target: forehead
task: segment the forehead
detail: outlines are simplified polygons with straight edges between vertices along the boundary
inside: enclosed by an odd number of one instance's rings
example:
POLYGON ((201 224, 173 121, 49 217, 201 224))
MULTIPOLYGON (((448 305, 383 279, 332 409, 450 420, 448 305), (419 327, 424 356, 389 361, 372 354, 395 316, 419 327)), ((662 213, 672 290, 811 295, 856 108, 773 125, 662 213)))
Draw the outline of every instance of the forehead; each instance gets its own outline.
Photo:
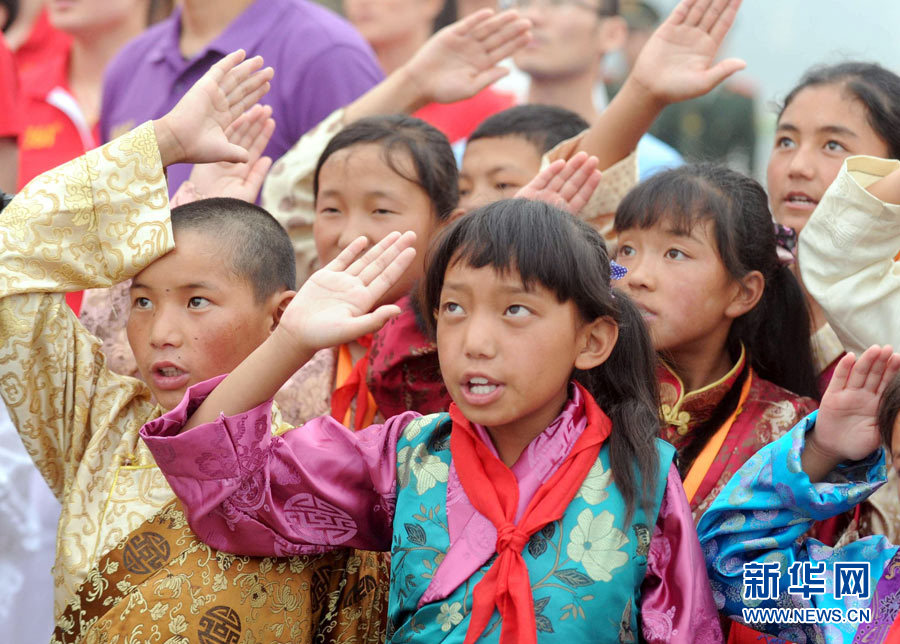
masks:
POLYGON ((470 176, 505 170, 515 171, 526 175, 530 178, 539 172, 542 154, 534 144, 524 137, 515 135, 508 135, 500 137, 485 137, 468 143, 463 157, 461 173, 470 176))
POLYGON ((411 178, 418 176, 410 151, 402 145, 388 151, 380 143, 363 143, 344 148, 333 153, 322 165, 319 176, 319 192, 334 191, 343 194, 389 189, 406 193, 417 192, 428 197, 423 188, 411 178))
POLYGON ((855 130, 871 130, 868 121, 868 113, 863 103, 842 84, 827 84, 807 87, 800 91, 785 108, 779 120, 779 125, 788 124, 798 128, 831 125, 843 126, 855 130))
POLYGON ((233 250, 230 244, 223 242, 222 237, 216 237, 211 231, 200 229, 179 230, 175 234, 175 249, 152 263, 134 277, 133 284, 159 290, 183 289, 188 285, 202 282, 220 290, 238 295, 246 292, 252 296, 254 291, 248 280, 234 272, 232 258, 233 250))

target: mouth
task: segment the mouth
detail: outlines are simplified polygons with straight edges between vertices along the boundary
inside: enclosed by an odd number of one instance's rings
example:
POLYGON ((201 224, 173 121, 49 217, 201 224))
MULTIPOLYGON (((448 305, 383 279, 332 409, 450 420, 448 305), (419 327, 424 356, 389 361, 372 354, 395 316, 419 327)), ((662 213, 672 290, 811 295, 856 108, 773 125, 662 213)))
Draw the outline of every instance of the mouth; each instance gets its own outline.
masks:
POLYGON ((783 200, 785 204, 792 208, 804 210, 812 210, 818 205, 818 201, 814 199, 804 192, 792 191, 787 194, 783 200))
POLYGON ((502 393, 504 386, 502 383, 481 375, 473 375, 465 378, 462 383, 462 394, 467 403, 474 405, 485 405, 494 402, 502 393))
POLYGON ((641 315, 645 320, 648 320, 656 317, 656 313, 645 306, 634 300, 633 301, 641 315))
POLYGON ((183 388, 187 383, 191 375, 177 364, 170 362, 156 362, 151 367, 150 374, 154 384, 159 390, 173 390, 183 388))

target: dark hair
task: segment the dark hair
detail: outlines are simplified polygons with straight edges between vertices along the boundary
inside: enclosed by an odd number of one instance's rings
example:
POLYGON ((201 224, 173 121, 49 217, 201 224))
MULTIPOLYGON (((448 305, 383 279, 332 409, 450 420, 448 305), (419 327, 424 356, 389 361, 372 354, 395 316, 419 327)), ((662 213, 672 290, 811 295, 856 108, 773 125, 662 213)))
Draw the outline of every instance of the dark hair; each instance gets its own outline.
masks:
POLYGON ((404 115, 388 115, 363 118, 348 125, 332 138, 320 156, 315 170, 313 183, 314 195, 318 197, 320 171, 327 159, 340 150, 361 144, 376 143, 382 145, 384 162, 398 175, 419 185, 428 195, 438 220, 446 220, 457 206, 459 198, 458 185, 458 170, 452 149, 445 135, 435 128, 420 119, 404 115), (396 150, 403 150, 411 156, 415 170, 415 176, 409 176, 400 170, 394 156, 396 150))
POLYGON ((0 0, 0 6, 5 7, 7 14, 6 20, 4 24, 0 25, 0 30, 5 32, 9 26, 11 26, 18 16, 19 8, 19 4, 18 0, 0 0))
POLYGON ((900 158, 900 76, 877 64, 858 62, 847 62, 835 65, 815 67, 807 71, 798 84, 791 91, 786 98, 778 116, 779 122, 784 111, 802 90, 811 87, 826 85, 839 85, 865 108, 870 126, 887 145, 892 158, 900 158))
POLYGON ((173 208, 170 215, 174 232, 196 230, 213 237, 227 249, 231 270, 238 277, 245 280, 252 286, 257 303, 261 303, 273 293, 296 289, 296 267, 293 246, 288 234, 271 214, 255 204, 232 198, 210 198, 189 203, 173 208))
POLYGON ((423 310, 430 333, 437 334, 435 312, 438 307, 446 271, 453 263, 462 262, 475 268, 490 266, 501 272, 518 272, 526 288, 537 283, 553 292, 560 302, 573 301, 584 321, 592 321, 601 317, 610 317, 618 324, 619 334, 615 347, 606 362, 588 371, 574 371, 573 376, 586 387, 613 422, 610 440, 611 469, 627 505, 626 525, 630 523, 637 500, 646 509, 651 506, 659 467, 657 452, 651 447, 659 431, 659 404, 653 347, 639 312, 626 295, 613 296, 610 287, 610 265, 603 237, 587 224, 568 213, 541 202, 518 199, 497 201, 475 210, 455 222, 438 236, 430 248, 420 294, 423 310))
POLYGON ((621 13, 631 31, 652 31, 661 23, 661 17, 658 11, 648 3, 641 0, 633 0, 623 5, 621 13))
POLYGON ((456 0, 445 0, 444 4, 441 10, 435 18, 432 28, 432 32, 434 33, 458 20, 458 8, 456 0))
MULTIPOLYGON (((633 228, 648 229, 663 220, 679 233, 688 234, 699 221, 712 220, 717 252, 731 278, 740 280, 751 271, 759 271, 765 279, 765 290, 754 309, 733 321, 727 339, 727 348, 735 360, 740 353, 741 343, 746 348, 749 363, 760 376, 796 394, 819 398, 810 340, 811 324, 805 298, 798 282, 790 270, 779 262, 776 251, 775 233, 766 193, 756 181, 722 165, 698 164, 684 166, 656 174, 633 189, 621 202, 615 215, 614 228, 618 232, 633 228)), ((743 376, 718 405, 709 419, 691 432, 691 441, 679 452, 679 467, 685 471, 715 432, 737 407, 743 376)))
POLYGON ((877 412, 876 421, 883 442, 887 447, 890 452, 892 448, 893 428, 898 416, 900 413, 900 374, 897 374, 885 389, 880 399, 877 412))
POLYGON ((598 7, 598 13, 602 16, 619 16, 621 12, 620 0, 599 0, 598 7))
POLYGON ((470 136, 468 142, 484 138, 495 138, 513 136, 524 138, 536 147, 541 156, 559 143, 580 133, 589 127, 588 122, 572 111, 555 106, 536 104, 528 104, 509 108, 495 114, 484 120, 470 136))

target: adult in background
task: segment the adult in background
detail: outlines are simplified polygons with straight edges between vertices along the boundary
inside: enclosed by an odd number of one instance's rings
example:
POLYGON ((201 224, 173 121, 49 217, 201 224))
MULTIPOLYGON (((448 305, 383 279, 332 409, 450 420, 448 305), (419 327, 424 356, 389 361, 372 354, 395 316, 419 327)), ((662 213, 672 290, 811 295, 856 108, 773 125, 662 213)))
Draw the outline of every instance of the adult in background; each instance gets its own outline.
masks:
MULTIPOLYGON (((166 114, 209 67, 235 49, 245 49, 248 56, 261 55, 275 70, 272 89, 262 101, 271 106, 277 128, 264 153, 271 158, 279 158, 309 129, 337 108, 349 103, 381 80, 382 73, 369 47, 348 23, 331 11, 306 0, 184 0, 169 18, 152 27, 125 47, 107 69, 101 106, 100 137, 105 142, 145 121, 166 114)), ((168 168, 170 194, 189 176, 190 165, 179 164, 168 168)))

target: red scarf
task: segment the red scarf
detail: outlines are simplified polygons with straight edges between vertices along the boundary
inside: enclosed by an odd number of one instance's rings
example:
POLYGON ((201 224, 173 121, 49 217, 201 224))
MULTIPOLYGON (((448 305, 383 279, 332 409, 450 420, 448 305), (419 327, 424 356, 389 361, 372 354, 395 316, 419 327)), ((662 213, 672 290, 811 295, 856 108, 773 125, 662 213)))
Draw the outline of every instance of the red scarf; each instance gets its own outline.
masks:
POLYGON ((363 428, 368 408, 369 391, 366 379, 370 358, 373 334, 368 334, 355 340, 367 350, 365 355, 356 362, 345 382, 332 393, 332 415, 339 423, 344 423, 347 413, 354 398, 356 399, 356 407, 355 414, 352 420, 353 429, 358 430, 363 428))
POLYGON ((500 644, 536 643, 537 635, 532 592, 527 567, 521 553, 531 536, 546 525, 561 518, 596 461, 601 446, 611 432, 611 422, 591 396, 580 384, 576 383, 582 395, 587 425, 554 475, 539 487, 518 524, 513 524, 519 501, 519 491, 516 477, 477 435, 470 423, 453 403, 449 408, 453 423, 451 434, 451 455, 462 486, 474 508, 491 521, 497 530, 496 559, 481 581, 474 587, 471 619, 464 644, 471 644, 480 637, 488 623, 496 606, 502 618, 500 644))

